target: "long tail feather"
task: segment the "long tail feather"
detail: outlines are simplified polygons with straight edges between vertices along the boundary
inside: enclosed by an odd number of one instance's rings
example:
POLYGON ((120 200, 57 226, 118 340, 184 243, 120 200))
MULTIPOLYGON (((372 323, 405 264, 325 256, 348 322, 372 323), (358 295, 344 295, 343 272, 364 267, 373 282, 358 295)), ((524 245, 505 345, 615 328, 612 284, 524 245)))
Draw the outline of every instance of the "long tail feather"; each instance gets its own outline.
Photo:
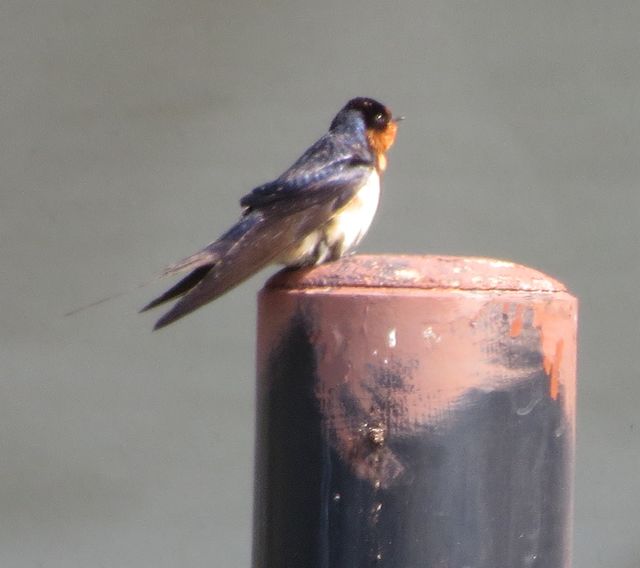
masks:
POLYGON ((176 263, 169 266, 162 271, 161 277, 171 276, 189 270, 194 270, 206 266, 211 267, 220 257, 220 242, 213 242, 205 248, 198 252, 176 263))
POLYGON ((242 258, 237 261, 214 266, 197 285, 188 292, 166 313, 155 323, 154 330, 162 328, 189 314, 203 305, 216 299, 272 262, 272 256, 266 254, 261 257, 255 257, 251 259, 242 258))
POLYGON ((182 295, 189 291, 199 283, 213 267, 213 265, 205 265, 197 268, 160 296, 156 298, 146 305, 140 310, 140 313, 147 311, 182 295))
POLYGON ((154 326, 155 330, 162 328, 194 311, 205 304, 214 300, 270 264, 284 253, 293 243, 297 243, 326 220, 334 209, 333 200, 317 205, 291 210, 283 205, 278 209, 251 212, 243 217, 217 241, 193 256, 170 267, 165 273, 170 274, 189 268, 196 269, 170 290, 150 304, 149 308, 170 299, 182 295, 169 311, 162 316, 154 326))
MULTIPOLYGON (((218 248, 218 260, 195 286, 186 292, 180 300, 155 323, 154 330, 160 329, 192 312, 201 306, 219 297, 272 262, 274 258, 282 249, 282 230, 275 227, 275 223, 266 223, 262 215, 251 215, 244 218, 213 245, 218 248)), ((291 238, 285 238, 283 242, 288 243, 291 238)))

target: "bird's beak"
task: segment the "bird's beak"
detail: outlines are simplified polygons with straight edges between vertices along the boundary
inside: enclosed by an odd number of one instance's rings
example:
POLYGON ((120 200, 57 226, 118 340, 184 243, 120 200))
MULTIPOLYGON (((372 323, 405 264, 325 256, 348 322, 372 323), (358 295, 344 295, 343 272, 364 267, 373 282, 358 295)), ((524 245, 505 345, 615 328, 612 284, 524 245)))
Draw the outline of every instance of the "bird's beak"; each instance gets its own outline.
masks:
POLYGON ((392 117, 394 118, 392 120, 397 123, 401 121, 405 120, 405 116, 400 116, 396 117, 392 117))

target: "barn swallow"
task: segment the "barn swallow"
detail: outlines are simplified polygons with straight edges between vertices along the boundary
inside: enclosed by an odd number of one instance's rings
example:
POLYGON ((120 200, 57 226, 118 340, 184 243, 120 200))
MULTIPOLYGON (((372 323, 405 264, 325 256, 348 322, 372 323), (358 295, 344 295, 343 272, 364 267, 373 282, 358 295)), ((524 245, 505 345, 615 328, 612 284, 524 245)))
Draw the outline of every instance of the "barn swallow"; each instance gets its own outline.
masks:
POLYGON ((400 117, 393 117, 388 108, 373 99, 361 97, 350 100, 339 112, 330 124, 329 131, 310 147, 294 164, 275 180, 257 187, 241 199, 242 214, 238 222, 219 238, 198 252, 168 267, 161 275, 169 276, 189 271, 188 275, 140 311, 145 311, 171 300, 181 298, 156 323, 154 329, 162 328, 214 300, 271 263, 280 263, 292 268, 314 265, 339 259, 359 243, 369 228, 377 209, 380 191, 380 178, 387 165, 386 153, 394 141, 400 117))

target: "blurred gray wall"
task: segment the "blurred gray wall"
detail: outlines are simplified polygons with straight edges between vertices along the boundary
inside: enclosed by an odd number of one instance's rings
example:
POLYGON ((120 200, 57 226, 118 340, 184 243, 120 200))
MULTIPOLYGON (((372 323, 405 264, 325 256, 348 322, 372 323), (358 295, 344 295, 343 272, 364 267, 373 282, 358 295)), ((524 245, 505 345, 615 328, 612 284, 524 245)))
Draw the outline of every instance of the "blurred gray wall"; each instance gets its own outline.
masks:
POLYGON ((407 117, 391 155, 380 212, 361 251, 465 254, 507 258, 537 267, 566 282, 581 299, 579 430, 576 506, 575 567, 634 568, 640 567, 640 426, 637 409, 640 398, 640 309, 638 286, 640 275, 640 3, 636 1, 439 1, 407 2, 332 0, 323 2, 166 0, 3 0, 0 6, 0 309, 0 567, 248 567, 251 529, 255 294, 266 276, 265 272, 217 303, 161 333, 150 334, 152 319, 135 313, 161 286, 153 286, 66 319, 63 312, 134 285, 216 237, 238 215, 238 197, 276 175, 325 129, 338 108, 353 95, 376 96, 407 117))

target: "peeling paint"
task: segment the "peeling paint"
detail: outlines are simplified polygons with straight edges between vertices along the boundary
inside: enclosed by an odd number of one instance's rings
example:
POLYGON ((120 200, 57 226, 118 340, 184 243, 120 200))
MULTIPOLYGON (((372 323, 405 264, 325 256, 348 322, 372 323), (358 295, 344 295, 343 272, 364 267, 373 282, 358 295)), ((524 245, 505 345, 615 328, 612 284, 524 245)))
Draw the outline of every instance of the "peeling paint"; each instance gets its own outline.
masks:
POLYGON ((259 324, 259 425, 264 471, 258 470, 257 478, 271 493, 257 508, 257 526, 265 528, 273 558, 284 551, 300 565, 308 549, 323 543, 345 563, 331 561, 337 566, 369 565, 374 558, 383 557, 390 567, 425 564, 486 568, 515 565, 519 561, 547 566, 568 566, 571 489, 575 420, 576 301, 561 284, 536 271, 509 262, 448 257, 367 257, 356 257, 276 277, 261 294, 259 324), (357 557, 352 542, 369 542, 366 558, 357 557), (394 551, 416 550, 415 556, 394 562, 394 551), (270 546, 277 527, 283 546, 270 546), (450 535, 465 536, 452 543, 450 535))

